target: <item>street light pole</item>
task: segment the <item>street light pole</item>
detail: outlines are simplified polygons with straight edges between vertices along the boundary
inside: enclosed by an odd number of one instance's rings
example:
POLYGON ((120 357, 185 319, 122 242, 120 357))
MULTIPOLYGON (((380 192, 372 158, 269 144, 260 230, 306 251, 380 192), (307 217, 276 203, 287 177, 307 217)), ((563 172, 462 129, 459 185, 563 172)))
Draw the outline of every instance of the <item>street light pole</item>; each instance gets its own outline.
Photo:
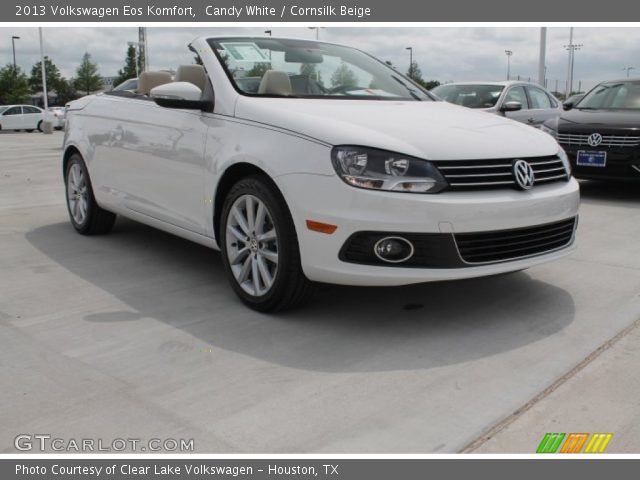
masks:
POLYGON ((406 50, 409 50, 410 62, 408 71, 409 77, 411 77, 413 73, 413 48, 411 47, 406 47, 406 50))
POLYGON ((12 36, 12 42, 13 56, 14 76, 14 78, 17 74, 16 54, 15 51, 15 40, 20 39, 20 37, 18 36, 12 36))
POLYGON ((574 67, 575 51, 580 49, 584 44, 573 44, 573 27, 570 27, 570 35, 569 44, 564 46, 567 51, 569 52, 568 65, 567 85, 566 90, 566 99, 570 96, 572 91, 573 85, 574 67))
POLYGON ((271 38, 272 34, 272 30, 265 30, 264 33, 269 35, 271 38))
POLYGON ((629 78, 630 74, 630 70, 634 70, 636 68, 632 66, 627 66, 629 67, 624 67, 622 70, 626 71, 626 77, 629 78))
POLYGON ((507 80, 510 80, 510 59, 513 54, 513 51, 509 50, 505 50, 505 53, 507 57, 507 80))
POLYGON ((546 27, 541 27, 540 30, 539 60, 538 71, 538 82, 541 86, 545 87, 546 69, 546 33, 546 27))

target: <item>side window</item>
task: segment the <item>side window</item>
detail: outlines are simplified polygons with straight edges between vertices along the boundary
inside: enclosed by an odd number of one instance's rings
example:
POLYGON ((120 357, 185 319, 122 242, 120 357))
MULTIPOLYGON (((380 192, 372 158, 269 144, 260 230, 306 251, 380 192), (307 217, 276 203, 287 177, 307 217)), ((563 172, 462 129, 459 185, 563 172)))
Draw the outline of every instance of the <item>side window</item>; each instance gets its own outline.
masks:
POLYGON ((556 108, 558 107, 558 103, 556 99, 554 97, 550 96, 549 97, 549 98, 552 108, 556 108))
POLYGON ((18 115, 22 114, 22 107, 18 106, 8 109, 4 114, 5 115, 18 115))
POLYGON ((546 93, 542 90, 538 88, 532 87, 528 88, 531 101, 531 109, 547 109, 551 108, 551 102, 549 98, 546 93))
POLYGON ((504 99, 503 103, 512 102, 516 102, 521 103, 523 109, 527 109, 529 108, 527 99, 524 87, 520 86, 516 86, 509 89, 504 99))
POLYGON ((25 115, 26 114, 40 113, 40 109, 39 111, 36 107, 26 106, 24 107, 23 107, 25 115))

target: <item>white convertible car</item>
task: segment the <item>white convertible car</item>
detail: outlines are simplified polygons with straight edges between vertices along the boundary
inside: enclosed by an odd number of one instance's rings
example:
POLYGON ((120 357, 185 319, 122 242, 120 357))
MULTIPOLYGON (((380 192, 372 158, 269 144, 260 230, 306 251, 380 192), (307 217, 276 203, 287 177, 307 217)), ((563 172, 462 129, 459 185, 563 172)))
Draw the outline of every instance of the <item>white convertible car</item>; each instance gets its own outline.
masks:
POLYGON ((338 45, 292 38, 198 38, 190 46, 201 64, 179 66, 173 79, 167 72, 145 72, 140 76, 137 91, 106 93, 85 97, 72 103, 68 111, 63 160, 68 209, 73 227, 81 234, 106 233, 119 214, 222 251, 223 264, 235 292, 248 306, 261 311, 275 311, 294 306, 308 295, 314 282, 380 286, 477 277, 515 271, 562 257, 573 250, 580 191, 571 174, 566 155, 551 136, 514 121, 438 101, 406 77, 360 50, 338 45))

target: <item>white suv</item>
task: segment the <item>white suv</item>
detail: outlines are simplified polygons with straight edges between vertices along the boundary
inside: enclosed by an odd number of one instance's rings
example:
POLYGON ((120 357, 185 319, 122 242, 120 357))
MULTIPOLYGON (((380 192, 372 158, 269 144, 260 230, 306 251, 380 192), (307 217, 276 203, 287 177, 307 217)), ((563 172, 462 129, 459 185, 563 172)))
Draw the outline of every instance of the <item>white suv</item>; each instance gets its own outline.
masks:
POLYGON ((137 91, 88 96, 73 103, 68 111, 63 165, 71 223, 82 234, 104 233, 111 228, 117 213, 222 251, 223 262, 234 290, 245 303, 260 311, 274 311, 292 306, 307 296, 314 281, 351 285, 396 285, 482 276, 515 271, 564 256, 573 250, 579 200, 578 184, 572 179, 566 155, 552 137, 517 122, 438 101, 403 75, 357 49, 332 44, 287 38, 199 38, 190 45, 202 64, 179 66, 174 79, 160 71, 141 74, 137 91))

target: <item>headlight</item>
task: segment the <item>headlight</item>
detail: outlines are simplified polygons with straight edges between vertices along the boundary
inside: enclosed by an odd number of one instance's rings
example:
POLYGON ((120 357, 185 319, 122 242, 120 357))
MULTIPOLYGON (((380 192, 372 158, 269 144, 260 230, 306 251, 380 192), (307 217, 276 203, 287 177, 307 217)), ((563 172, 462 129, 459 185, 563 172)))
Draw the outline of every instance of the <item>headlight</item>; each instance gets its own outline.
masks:
POLYGON ((542 126, 541 124, 540 130, 550 135, 555 139, 557 139, 557 131, 553 129, 548 127, 543 124, 542 126))
POLYGON ((390 152, 362 147, 352 146, 340 146, 333 148, 331 156, 333 165, 338 175, 348 184, 356 187, 377 190, 393 191, 415 193, 437 193, 447 186, 447 182, 437 168, 428 161, 390 152))
POLYGON ((561 148, 560 148, 557 155, 562 160, 563 166, 564 166, 568 176, 570 177, 572 174, 571 165, 567 155, 565 151, 561 148))

